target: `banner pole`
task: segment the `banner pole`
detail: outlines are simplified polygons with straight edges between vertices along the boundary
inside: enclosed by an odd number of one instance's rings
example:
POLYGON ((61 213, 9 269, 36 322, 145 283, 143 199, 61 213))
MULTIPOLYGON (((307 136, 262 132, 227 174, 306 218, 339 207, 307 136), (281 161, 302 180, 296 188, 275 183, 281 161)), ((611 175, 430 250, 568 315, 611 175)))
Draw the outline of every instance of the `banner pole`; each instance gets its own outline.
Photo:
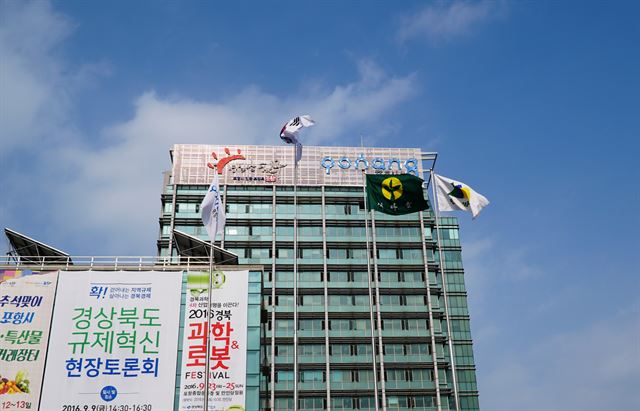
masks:
POLYGON ((210 338, 211 334, 210 330, 211 326, 210 324, 211 310, 212 284, 212 275, 214 258, 213 239, 210 242, 209 271, 208 280, 208 293, 206 317, 207 321, 206 322, 207 326, 206 333, 206 348, 205 371, 205 387, 204 410, 209 411, 209 394, 210 390, 209 386, 210 374, 210 345, 211 343, 210 338))
POLYGON ((439 259, 439 265, 442 277, 442 284, 444 297, 445 313, 445 317, 447 325, 447 338, 451 364, 453 389, 456 411, 460 411, 459 397, 455 361, 452 339, 452 334, 450 320, 445 271, 444 260, 442 250, 442 244, 439 220, 439 206, 437 196, 435 174, 433 168, 430 171, 435 218, 435 222, 437 238, 439 259))
POLYGON ((375 327, 373 309, 373 299, 371 273, 371 252, 369 236, 368 201, 366 189, 366 173, 364 169, 362 170, 363 180, 364 214, 365 214, 365 235, 367 251, 367 265, 368 289, 370 309, 369 311, 370 315, 371 335, 372 359, 372 364, 374 380, 374 385, 375 411, 379 411, 378 396, 378 386, 377 379, 378 375, 376 363, 375 334, 374 329, 375 327))
POLYGON ((293 336, 294 342, 293 364, 294 368, 293 372, 294 384, 293 391, 294 411, 298 411, 298 274, 297 265, 298 243, 298 239, 297 220, 298 216, 297 203, 297 184, 298 164, 296 160, 296 153, 297 147, 294 143, 293 147, 294 167, 294 176, 293 180, 294 184, 294 218, 293 227, 294 231, 293 235, 294 257, 293 271, 294 279, 293 287, 294 319, 294 332, 293 336))

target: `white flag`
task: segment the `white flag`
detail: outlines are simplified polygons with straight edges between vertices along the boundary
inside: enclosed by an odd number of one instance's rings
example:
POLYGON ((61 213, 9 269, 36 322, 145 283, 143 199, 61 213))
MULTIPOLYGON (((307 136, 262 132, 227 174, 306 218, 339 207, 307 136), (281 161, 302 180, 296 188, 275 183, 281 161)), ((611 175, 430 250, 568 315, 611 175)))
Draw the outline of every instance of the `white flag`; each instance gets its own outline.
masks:
POLYGON ((480 194, 476 192, 467 185, 461 182, 457 181, 435 174, 434 175, 435 179, 438 207, 439 211, 454 211, 459 210, 471 212, 474 219, 476 218, 482 209, 489 204, 489 200, 480 194))
POLYGON ((203 200, 200 207, 201 211, 203 225, 204 225, 211 241, 214 241, 217 233, 223 233, 225 225, 226 218, 222 203, 220 196, 219 181, 217 170, 214 169, 214 179, 210 186, 208 191, 203 200))
POLYGON ((296 145, 296 151, 295 160, 296 164, 301 158, 302 154, 302 145, 299 140, 299 130, 305 127, 312 127, 316 122, 308 115, 303 115, 294 118, 287 122, 282 128, 280 134, 281 139, 287 143, 296 145))

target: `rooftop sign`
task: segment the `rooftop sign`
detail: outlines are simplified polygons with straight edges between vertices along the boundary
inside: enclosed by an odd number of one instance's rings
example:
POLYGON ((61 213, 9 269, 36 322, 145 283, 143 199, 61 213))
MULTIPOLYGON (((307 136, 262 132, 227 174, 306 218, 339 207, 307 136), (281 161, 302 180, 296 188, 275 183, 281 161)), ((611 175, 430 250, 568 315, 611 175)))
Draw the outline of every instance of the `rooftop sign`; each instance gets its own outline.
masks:
MULTIPOLYGON (((174 145, 173 156, 173 179, 176 184, 209 184, 215 171, 221 176, 221 184, 254 185, 293 185, 294 151, 290 146, 182 145, 174 145)), ((298 184, 310 186, 330 185, 363 186, 363 172, 382 174, 411 174, 420 176, 422 169, 419 159, 421 154, 421 149, 401 148, 326 147, 305 146, 302 158, 298 165, 298 184)))

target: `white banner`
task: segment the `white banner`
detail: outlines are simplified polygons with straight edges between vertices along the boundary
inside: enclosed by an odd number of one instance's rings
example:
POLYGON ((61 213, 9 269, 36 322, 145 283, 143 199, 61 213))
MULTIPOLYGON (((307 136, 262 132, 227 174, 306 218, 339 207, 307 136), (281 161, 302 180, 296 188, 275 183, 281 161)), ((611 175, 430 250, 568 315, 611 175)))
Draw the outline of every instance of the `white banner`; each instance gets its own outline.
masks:
POLYGON ((182 272, 89 272, 61 272, 55 304, 49 353, 47 359, 41 409, 45 411, 128 411, 169 411, 173 409, 181 290, 182 272))
POLYGON ((47 348, 53 303, 58 273, 55 272, 9 279, 0 283, 0 410, 38 410, 38 403, 47 348))
MULTIPOLYGON (((245 400, 247 340, 248 271, 214 271, 212 277, 210 334, 211 338, 210 349, 209 411, 244 410, 245 400)), ((179 411, 204 411, 207 311, 209 272, 188 273, 188 286, 184 319, 184 328, 179 411)))

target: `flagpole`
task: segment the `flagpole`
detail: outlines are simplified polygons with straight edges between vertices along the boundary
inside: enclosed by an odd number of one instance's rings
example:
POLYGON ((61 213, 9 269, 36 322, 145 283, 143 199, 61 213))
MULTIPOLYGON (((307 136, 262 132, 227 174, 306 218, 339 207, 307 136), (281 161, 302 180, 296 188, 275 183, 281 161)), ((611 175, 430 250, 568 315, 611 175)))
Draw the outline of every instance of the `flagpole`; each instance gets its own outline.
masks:
POLYGON ((371 268, 371 254, 369 236, 368 211, 368 202, 366 188, 366 173, 364 169, 362 170, 363 180, 364 212, 365 216, 365 233, 367 252, 367 264, 368 286, 370 309, 371 339, 372 351, 372 364, 374 380, 375 404, 375 411, 379 411, 378 398, 378 390, 377 377, 378 375, 376 363, 375 336, 374 328, 373 299, 372 291, 371 268))
POLYGON ((206 334, 206 348, 205 371, 205 388, 204 411, 209 411, 209 398, 210 364, 210 343, 211 345, 210 337, 211 331, 210 333, 211 324, 210 326, 212 289, 212 276, 214 257, 214 250, 213 248, 214 242, 212 238, 210 241, 209 270, 208 285, 207 311, 206 312, 207 325, 206 334))
POLYGON ((293 398, 294 402, 294 411, 298 411, 298 328, 298 281, 297 260, 298 240, 297 219, 298 215, 297 204, 297 186, 298 164, 296 156, 297 147, 294 143, 293 147, 294 169, 294 176, 293 180, 294 184, 294 219, 293 226, 294 232, 293 236, 294 256, 294 263, 293 267, 294 275, 293 291, 294 309, 294 333, 293 337, 294 341, 294 347, 293 364, 294 368, 293 372, 294 380, 293 398))
POLYGON ((433 182, 432 187, 433 202, 434 204, 435 222, 437 238, 439 259, 439 265, 442 276, 442 283, 444 298, 446 325, 447 323, 447 337, 451 363, 453 388, 455 402, 455 406, 456 411, 460 411, 459 397, 454 353, 452 339, 452 335, 450 319, 448 308, 449 308, 446 282, 444 260, 442 252, 442 244, 439 220, 439 206, 437 196, 434 170, 431 168, 430 173, 431 181, 433 182))

